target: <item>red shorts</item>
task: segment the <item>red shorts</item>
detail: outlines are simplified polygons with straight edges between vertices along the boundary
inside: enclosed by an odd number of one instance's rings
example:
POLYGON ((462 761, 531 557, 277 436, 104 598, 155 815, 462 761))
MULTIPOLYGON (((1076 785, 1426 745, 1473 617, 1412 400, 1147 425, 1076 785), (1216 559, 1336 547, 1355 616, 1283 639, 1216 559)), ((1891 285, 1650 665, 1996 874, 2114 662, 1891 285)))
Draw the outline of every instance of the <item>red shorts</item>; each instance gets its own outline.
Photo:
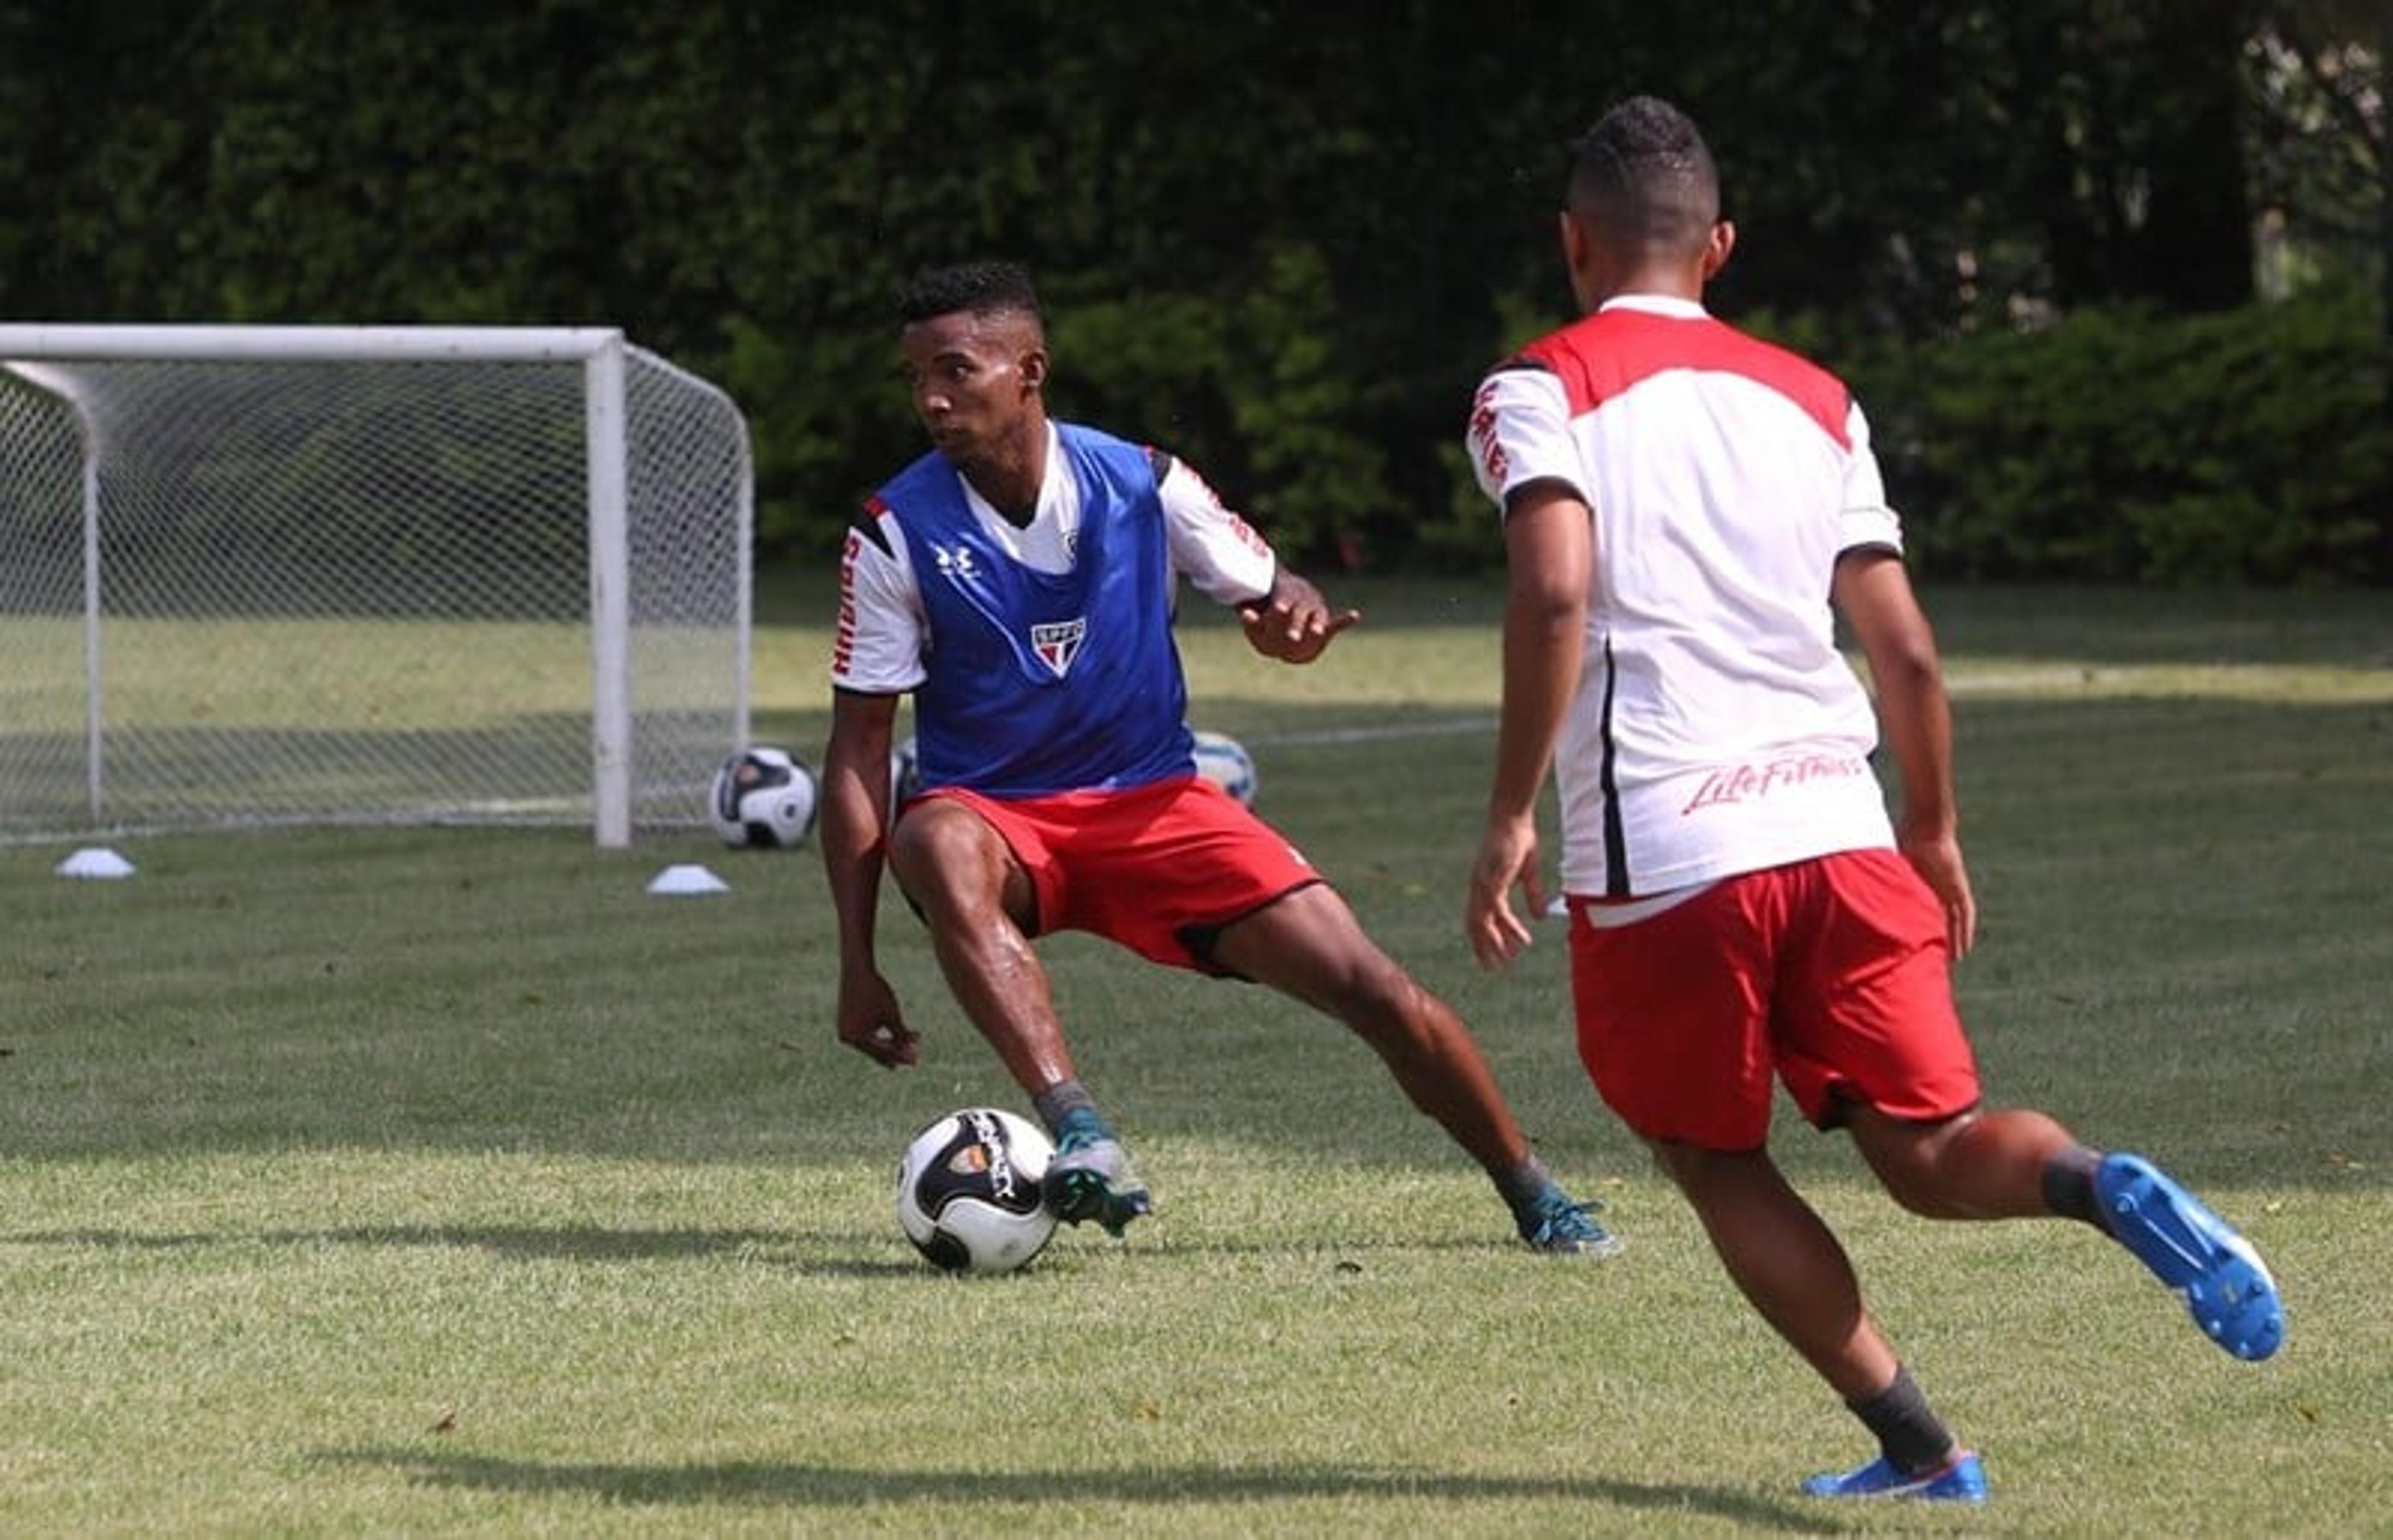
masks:
POLYGON ((1846 1102, 1862 1102, 1900 1119, 1934 1120, 1967 1111, 1981 1098, 1976 1065, 1952 998, 1944 914, 1931 891, 1896 851, 1854 851, 1727 879, 1657 915, 1615 928, 1589 923, 1589 900, 1571 900, 1571 974, 1581 1058, 1603 1100, 1641 1137, 1732 1152, 1760 1148, 1767 1137, 1775 1074, 1813 1125, 1834 1127, 1846 1102))
POLYGON ((1297 890, 1325 880, 1284 837, 1210 780, 1193 774, 1120 791, 1078 791, 1044 797, 997 799, 952 786, 923 793, 964 803, 994 828, 1030 879, 1035 908, 1028 934, 1078 929, 1102 935, 1159 963, 1218 974, 1227 972, 1210 960, 1213 942, 1223 929, 1297 890))

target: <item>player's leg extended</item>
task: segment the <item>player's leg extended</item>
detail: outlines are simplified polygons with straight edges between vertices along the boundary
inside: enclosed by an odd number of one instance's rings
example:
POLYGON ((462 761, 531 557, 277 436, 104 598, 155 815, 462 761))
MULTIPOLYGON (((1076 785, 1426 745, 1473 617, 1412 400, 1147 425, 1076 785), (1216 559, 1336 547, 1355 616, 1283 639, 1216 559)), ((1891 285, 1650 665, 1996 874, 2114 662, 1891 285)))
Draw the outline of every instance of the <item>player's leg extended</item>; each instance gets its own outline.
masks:
POLYGON ((1959 1449, 1863 1307, 1850 1257, 1817 1212, 1789 1186, 1765 1150, 1726 1153, 1659 1142, 1653 1145, 1657 1162, 1685 1194, 1733 1283, 1757 1311, 1837 1393, 1880 1442, 1880 1457, 1854 1470, 1811 1477, 1803 1489, 1815 1495, 1848 1497, 1905 1496, 1979 1503, 1987 1495, 1982 1468, 1975 1454, 1959 1449))
POLYGON ((2093 1222, 2118 1241, 2183 1300, 2203 1333, 2234 1356, 2256 1360, 2275 1352, 2284 1330, 2273 1279, 2246 1241, 2190 1192, 2138 1156, 2086 1150, 2055 1120, 2029 1109, 1981 1110, 1973 1058, 1954 1007, 1941 912, 1899 856, 1873 850, 1811 864, 1828 898, 1804 962, 1838 985, 1817 992, 1820 1008, 1797 1019, 1780 1043, 1780 1067, 1796 1100, 1814 1119, 1832 1103, 1845 1111, 1862 1153, 1900 1203, 1930 1217, 1976 1219, 2056 1214, 2093 1222))
POLYGON ((1415 1105, 1437 1120, 1464 1150, 1490 1168, 1526 1158, 1530 1149, 1474 1042, 1453 1011, 1417 983, 1367 937, 1340 896, 1326 885, 1315 885, 1289 894, 1222 931, 1214 950, 1215 960, 1244 976, 1277 989, 1346 1024, 1382 1058, 1415 1105))
POLYGON ((1323 883, 1287 895, 1221 931, 1213 950, 1214 961, 1243 976, 1269 985, 1344 1023, 1379 1054, 1413 1104, 1439 1123, 1458 1144, 1486 1169, 1511 1208, 1523 1237, 1542 1250, 1595 1256, 1616 1252, 1619 1243, 1587 1216, 1591 1205, 1577 1205, 1543 1171, 1472 1037, 1452 1009, 1411 977, 1367 936, 1340 895, 1323 883))
POLYGON ((1986 1220, 2053 1214, 2052 1184, 2074 1168, 2090 1181, 2098 1157, 2081 1147, 2062 1126, 2043 1114, 2024 1109, 1974 1110, 1948 1118, 1922 1122, 1892 1117, 1873 1107, 1852 1103, 1841 1117, 1858 1150, 1890 1195, 1910 1212, 1935 1219, 1986 1220))
POLYGON ((1891 1348, 1863 1308, 1857 1278, 1842 1245, 1809 1204, 1789 1186, 1766 1151, 1719 1153, 1682 1144, 1655 1143, 1655 1159, 1691 1204, 1732 1280, 1759 1312, 1840 1394, 1850 1401, 1873 1395, 1892 1381, 1898 1364, 1891 1348))
POLYGON ((2137 1155, 2089 1151, 2047 1116, 2023 1109, 1972 1113, 1937 1124, 1912 1124, 1858 1108, 1848 1119, 1858 1147, 1897 1200, 1912 1210, 1934 1218, 1987 1219, 2055 1215, 2083 1220, 2115 1239, 2184 1301, 2196 1325, 2221 1348, 2241 1359, 2266 1359, 2282 1343, 2283 1321, 2274 1280, 2255 1249, 2226 1221, 2157 1167, 2137 1155))
POLYGON ((1027 875, 996 830, 961 803, 936 797, 912 806, 891 832, 889 863, 900 885, 925 922, 941 970, 956 1000, 1026 1092, 1033 1095, 1076 1074, 1053 998, 1048 976, 1026 933, 1035 921, 1033 891, 1027 875))
POLYGON ((893 832, 891 862, 901 885, 924 919, 943 973, 957 1001, 1042 1115, 1058 1106, 1049 1122, 1058 1146, 1043 1184, 1049 1207, 1069 1223, 1096 1220, 1118 1236, 1130 1220, 1151 1211, 1152 1202, 1113 1129, 1081 1090, 1044 966, 1028 939, 1037 907, 1030 877, 998 831, 967 803, 935 796, 912 806, 893 832))

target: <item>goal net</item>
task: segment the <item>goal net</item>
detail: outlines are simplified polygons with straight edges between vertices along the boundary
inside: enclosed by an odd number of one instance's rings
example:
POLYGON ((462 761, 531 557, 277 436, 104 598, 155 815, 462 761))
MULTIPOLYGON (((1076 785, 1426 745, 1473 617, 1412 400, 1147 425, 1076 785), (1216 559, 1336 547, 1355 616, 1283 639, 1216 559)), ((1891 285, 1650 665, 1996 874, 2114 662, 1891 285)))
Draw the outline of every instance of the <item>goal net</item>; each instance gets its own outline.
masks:
POLYGON ((635 828, 701 824, 712 771, 747 735, 752 474, 744 419, 723 392, 605 329, 0 326, 0 837, 262 823, 588 822, 601 845, 627 844, 635 828))

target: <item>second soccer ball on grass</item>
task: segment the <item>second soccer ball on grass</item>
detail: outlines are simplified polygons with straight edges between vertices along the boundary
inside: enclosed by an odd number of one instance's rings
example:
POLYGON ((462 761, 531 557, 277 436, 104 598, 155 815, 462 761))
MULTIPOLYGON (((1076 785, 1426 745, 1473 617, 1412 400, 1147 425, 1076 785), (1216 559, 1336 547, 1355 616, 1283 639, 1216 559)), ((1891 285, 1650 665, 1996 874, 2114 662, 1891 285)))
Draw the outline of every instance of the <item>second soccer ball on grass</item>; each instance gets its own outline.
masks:
POLYGON ((1251 756, 1239 741, 1226 733, 1201 730, 1194 732, 1194 756, 1197 773, 1219 786, 1244 805, 1252 805, 1257 790, 1257 772, 1251 756))
POLYGON ((715 774, 709 796, 709 820, 726 846, 778 849, 802 845, 810 832, 817 811, 817 788, 811 769, 783 750, 754 745, 728 758, 715 774))

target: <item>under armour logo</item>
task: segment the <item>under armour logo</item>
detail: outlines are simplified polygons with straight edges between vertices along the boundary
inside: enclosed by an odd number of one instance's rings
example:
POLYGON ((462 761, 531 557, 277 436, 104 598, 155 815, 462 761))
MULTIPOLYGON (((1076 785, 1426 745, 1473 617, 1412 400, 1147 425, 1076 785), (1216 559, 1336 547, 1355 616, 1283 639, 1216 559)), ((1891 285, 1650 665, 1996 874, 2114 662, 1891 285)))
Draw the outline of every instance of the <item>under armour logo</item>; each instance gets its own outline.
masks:
POLYGON ((966 547, 942 547, 935 549, 935 565, 940 573, 954 579, 967 580, 976 576, 976 567, 971 550, 966 547))

